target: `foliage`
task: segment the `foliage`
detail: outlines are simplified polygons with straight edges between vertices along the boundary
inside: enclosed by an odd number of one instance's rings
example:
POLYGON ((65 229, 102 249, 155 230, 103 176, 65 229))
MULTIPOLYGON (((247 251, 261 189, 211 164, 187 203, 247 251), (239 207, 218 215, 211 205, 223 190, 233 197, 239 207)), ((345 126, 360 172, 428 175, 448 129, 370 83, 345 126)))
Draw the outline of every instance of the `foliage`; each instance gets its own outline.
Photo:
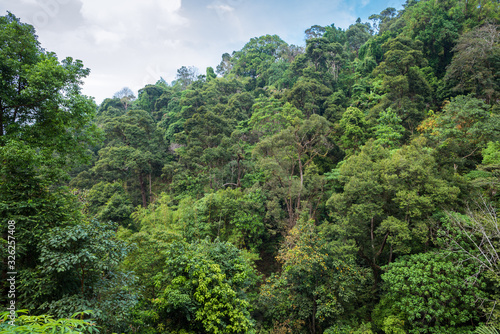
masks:
POLYGON ((403 126, 399 125, 402 121, 400 117, 389 107, 387 110, 381 113, 377 121, 378 124, 375 127, 375 133, 376 137, 375 144, 378 144, 388 148, 393 148, 397 147, 399 142, 402 138, 405 130, 403 126))
POLYGON ((262 136, 273 135, 285 129, 289 126, 293 126, 298 123, 299 123, 303 116, 301 111, 287 103, 283 105, 278 101, 272 97, 270 98, 261 98, 257 99, 252 107, 253 111, 252 115, 248 123, 251 128, 262 136))
POLYGON ((40 155, 51 159, 60 166, 65 166, 85 162, 87 157, 86 144, 94 142, 97 136, 96 126, 89 123, 95 113, 95 104, 92 99, 81 94, 79 85, 89 73, 89 69, 84 68, 82 62, 69 57, 59 62, 55 54, 42 49, 32 26, 22 22, 11 13, 0 17, 0 43, 2 47, 0 54, 2 72, 2 79, 0 85, 0 145, 4 146, 8 140, 20 141, 40 151, 40 155))
POLYGON ((250 305, 246 295, 248 288, 254 284, 256 277, 250 265, 242 256, 239 250, 230 244, 218 241, 212 242, 205 240, 189 244, 185 242, 176 241, 169 245, 165 252, 166 258, 164 270, 155 277, 156 285, 160 292, 159 298, 152 300, 160 317, 158 327, 170 330, 202 331, 208 333, 249 333, 253 325, 249 318, 250 305))
POLYGON ((324 328, 341 318, 343 313, 352 308, 352 303, 357 289, 361 288, 366 281, 365 274, 362 269, 356 266, 352 257, 337 253, 339 249, 337 244, 328 242, 320 237, 317 228, 312 221, 298 223, 289 233, 277 258, 282 265, 281 273, 274 274, 266 280, 266 284, 261 288, 260 297, 260 302, 270 318, 276 321, 284 322, 289 321, 298 333, 303 326, 313 332, 320 328, 324 328))
POLYGON ((487 320, 488 324, 492 324, 498 327, 499 319, 499 314, 496 306, 499 297, 498 293, 500 278, 498 250, 499 245, 498 220, 496 213, 496 208, 489 203, 482 197, 472 205, 467 207, 466 215, 458 212, 447 212, 446 219, 444 219, 440 233, 444 247, 450 252, 460 254, 464 260, 469 262, 475 266, 478 276, 479 274, 487 280, 489 297, 481 302, 481 308, 488 316, 487 320))
POLYGON ((307 169, 313 162, 315 158, 326 156, 332 146, 328 138, 331 131, 329 123, 323 116, 313 115, 311 117, 272 136, 264 139, 256 146, 253 153, 258 159, 259 167, 264 171, 266 178, 265 188, 273 188, 267 206, 268 210, 280 224, 279 228, 290 229, 296 224, 301 207, 301 200, 305 192, 305 174, 307 169), (287 216, 287 221, 279 214, 278 207, 284 199, 287 216))
POLYGON ((427 241, 430 233, 426 221, 440 206, 453 204, 460 190, 439 177, 435 170, 437 166, 430 150, 424 146, 422 139, 417 139, 410 145, 404 146, 393 153, 368 141, 359 153, 348 158, 339 170, 338 180, 343 187, 343 191, 332 195, 326 204, 331 208, 333 221, 339 234, 345 238, 355 240, 361 257, 372 269, 376 281, 380 270, 380 260, 391 262, 395 253, 408 253, 414 247, 419 248, 419 244, 427 241))
POLYGON ((355 153, 365 142, 368 136, 368 125, 365 119, 365 115, 357 108, 353 107, 349 107, 343 114, 341 120, 338 122, 342 132, 342 135, 340 139, 342 147, 348 155, 355 153))
POLYGON ((475 332, 477 334, 497 334, 499 333, 497 329, 493 327, 489 326, 487 326, 483 325, 483 326, 478 327, 475 332))
MULTIPOLYGON (((41 47, 33 27, 8 14, 0 18, 0 211, 1 245, 13 245, 7 222, 16 221, 16 269, 19 273, 17 302, 51 324, 78 311, 93 309, 100 330, 105 332, 164 333, 356 333, 459 332, 485 331, 498 325, 498 295, 496 212, 500 199, 498 75, 499 71, 498 26, 500 9, 498 1, 407 0, 400 11, 390 7, 370 17, 371 23, 356 20, 346 29, 315 25, 305 31, 304 46, 290 45, 275 34, 252 38, 239 50, 223 54, 219 66, 206 68, 201 76, 194 66, 182 66, 171 85, 161 78, 134 93, 125 87, 96 107, 92 99, 81 94, 80 85, 89 72, 79 60, 61 59, 41 47), (485 212, 467 211, 466 203, 481 196, 490 204, 485 212), (465 285, 473 273, 477 284, 465 285), (259 273, 267 278, 259 283, 259 273)), ((1 270, 5 271, 12 248, 3 247, 1 270)))
POLYGON ((499 78, 498 69, 500 65, 500 42, 499 38, 500 34, 497 25, 491 24, 486 24, 462 35, 453 49, 455 54, 446 73, 445 79, 449 80, 455 84, 452 90, 462 93, 471 93, 475 96, 483 99, 488 103, 498 98, 500 88, 498 84, 499 78))
POLYGON ((130 200, 121 184, 117 182, 113 183, 99 182, 90 189, 86 195, 85 200, 85 208, 90 216, 100 221, 111 221, 116 222, 124 226, 131 225, 130 216, 134 209, 130 200))
POLYGON ((129 246, 116 239, 115 233, 116 225, 111 223, 100 223, 94 220, 89 223, 62 228, 53 228, 50 235, 44 238, 40 255, 40 265, 33 271, 22 273, 21 287, 24 295, 25 305, 32 309, 39 309, 59 317, 65 317, 88 308, 93 309, 97 320, 102 324, 110 326, 119 326, 126 321, 128 313, 136 302, 137 296, 130 288, 136 278, 130 273, 122 272, 117 268, 129 250, 129 246))
POLYGON ((429 252, 404 257, 386 267, 387 272, 382 275, 387 293, 384 297, 391 309, 390 313, 403 321, 405 329, 410 333, 468 333, 473 328, 472 324, 479 319, 477 309, 475 304, 477 299, 484 296, 481 280, 474 279, 475 267, 463 263, 460 267, 453 263, 452 258, 447 258, 442 255, 429 252))
POLYGON ((486 147, 487 142, 496 140, 500 135, 499 131, 500 127, 500 115, 495 111, 490 111, 487 104, 480 100, 471 96, 463 96, 461 95, 451 99, 445 106, 442 113, 437 115, 433 115, 419 127, 431 140, 435 141, 440 152, 447 152, 445 157, 458 168, 470 167, 470 160, 480 163, 480 150, 486 147))
POLYGON ((90 333, 99 333, 100 331, 92 320, 82 320, 81 317, 93 313, 90 311, 85 311, 73 314, 70 318, 65 318, 55 319, 51 316, 47 315, 34 316, 24 315, 19 315, 26 312, 26 310, 20 310, 16 312, 16 320, 14 321, 14 325, 9 324, 9 312, 4 312, 0 313, 0 332, 3 333, 56 333, 54 332, 71 334, 90 333), (80 316, 80 320, 76 318, 80 316))

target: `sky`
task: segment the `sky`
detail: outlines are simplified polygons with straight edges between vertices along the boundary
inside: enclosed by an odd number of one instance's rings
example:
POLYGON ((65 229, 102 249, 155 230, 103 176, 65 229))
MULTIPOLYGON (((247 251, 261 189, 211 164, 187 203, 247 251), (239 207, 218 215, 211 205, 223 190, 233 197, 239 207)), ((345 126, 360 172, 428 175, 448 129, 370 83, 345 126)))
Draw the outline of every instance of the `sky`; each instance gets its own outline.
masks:
POLYGON ((195 66, 202 75, 209 66, 214 68, 220 63, 222 54, 240 50, 251 38, 269 34, 276 34, 289 44, 305 46, 304 31, 313 25, 332 25, 346 29, 360 17, 364 23, 371 14, 378 14, 387 7, 402 8, 402 0, 195 0, 0 0, 0 15, 6 15, 8 10, 23 22, 31 24, 35 27, 41 45, 45 50, 55 52, 60 59, 67 57, 81 60, 92 71, 83 84, 83 94, 94 97, 98 104, 126 86, 136 92, 147 84, 153 84, 162 77, 169 83, 175 79, 178 67, 195 66))

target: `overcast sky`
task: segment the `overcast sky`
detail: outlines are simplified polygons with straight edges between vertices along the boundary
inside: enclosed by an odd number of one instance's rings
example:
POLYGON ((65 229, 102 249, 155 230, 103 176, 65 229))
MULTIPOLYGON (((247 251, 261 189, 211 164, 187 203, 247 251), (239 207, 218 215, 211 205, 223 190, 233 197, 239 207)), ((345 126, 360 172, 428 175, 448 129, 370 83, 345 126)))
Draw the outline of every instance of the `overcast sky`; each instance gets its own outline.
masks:
POLYGON ((289 44, 304 45, 304 31, 312 25, 334 25, 345 29, 359 17, 364 21, 368 21, 368 16, 377 13, 388 7, 400 8, 403 0, 203 0, 0 0, 0 15, 5 15, 8 10, 25 22, 33 24, 43 48, 56 53, 60 59, 70 56, 82 60, 85 66, 92 70, 82 90, 87 95, 95 97, 97 104, 124 87, 130 87, 135 93, 146 84, 154 83, 162 76, 168 83, 175 79, 176 70, 182 66, 196 66, 202 74, 208 66, 216 67, 220 62, 223 53, 239 50, 252 38, 268 34, 277 34, 289 44))

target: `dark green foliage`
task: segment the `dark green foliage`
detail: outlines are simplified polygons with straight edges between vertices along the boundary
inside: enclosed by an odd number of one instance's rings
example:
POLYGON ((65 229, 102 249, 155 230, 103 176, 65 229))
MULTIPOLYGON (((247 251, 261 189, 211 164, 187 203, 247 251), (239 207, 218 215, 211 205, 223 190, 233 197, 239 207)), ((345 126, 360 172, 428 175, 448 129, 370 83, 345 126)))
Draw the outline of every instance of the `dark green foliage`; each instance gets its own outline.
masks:
POLYGON ((253 38, 241 49, 243 50, 234 53, 231 59, 233 64, 231 72, 239 76, 248 76, 254 78, 263 73, 264 73, 271 64, 281 57, 284 50, 288 45, 276 35, 267 35, 257 38, 253 38))
POLYGON ((131 222, 130 216, 134 209, 128 196, 120 183, 110 183, 100 182, 93 186, 86 195, 85 199, 86 211, 90 217, 95 217, 97 220, 106 222, 111 221, 118 223, 123 226, 128 226, 131 222))
POLYGON ((462 94, 467 93, 471 93, 489 103, 499 98, 500 64, 500 54, 499 39, 500 33, 497 25, 487 24, 462 35, 453 49, 455 53, 450 65, 447 69, 445 79, 451 82, 454 86, 451 90, 462 94))
POLYGON ((339 124, 342 135, 340 138, 341 147, 349 156, 359 150, 361 146, 363 146, 369 134, 368 131, 368 123, 364 114, 358 108, 352 107, 348 107, 341 117, 339 124))
POLYGON ((141 202, 134 198, 134 203, 142 203, 146 207, 151 195, 151 180, 153 176, 159 176, 162 166, 167 154, 165 145, 161 129, 157 127, 151 115, 142 110, 131 110, 120 116, 108 118, 102 120, 107 139, 108 144, 99 151, 99 158, 92 170, 96 174, 104 180, 111 182, 117 181, 119 178, 127 180, 132 179, 138 183, 138 189, 140 193, 141 202), (146 179, 150 180, 148 186, 146 179))
POLYGON ((239 189, 232 189, 228 188, 206 196, 194 204, 194 216, 185 212, 180 213, 180 224, 185 224, 184 236, 191 240, 203 239, 208 236, 212 239, 218 238, 221 240, 230 242, 241 249, 257 251, 261 244, 262 239, 265 234, 263 197, 261 191, 244 193, 239 189))
POLYGON ((64 171, 59 168, 58 162, 47 158, 40 152, 22 142, 10 141, 3 146, 0 146, 0 158, 2 162, 0 166, 0 216, 4 218, 0 224, 4 232, 7 227, 7 219, 16 221, 16 237, 24 241, 17 246, 17 265, 21 268, 28 268, 36 265, 40 246, 42 241, 52 228, 59 226, 71 225, 82 218, 78 205, 74 197, 70 195, 67 189, 59 185, 60 180, 64 177, 64 171))
POLYGON ((423 71, 428 64, 427 60, 424 56, 422 50, 422 43, 418 40, 413 40, 407 37, 399 36, 398 37, 390 39, 382 45, 382 50, 385 51, 383 60, 373 72, 378 75, 377 79, 380 90, 380 94, 383 96, 379 103, 373 110, 377 111, 383 108, 391 107, 403 121, 403 126, 411 131, 415 130, 419 123, 423 120, 425 107, 432 99, 432 89, 423 71))
MULTIPOLYGON (((95 125, 90 122, 95 113, 95 105, 92 99, 81 94, 79 85, 89 72, 80 61, 69 57, 59 62, 55 54, 44 50, 40 46, 32 26, 20 22, 14 15, 10 14, 0 17, 0 74, 2 78, 0 92, 0 208, 2 240, 7 240, 7 221, 15 221, 16 231, 14 238, 18 241, 13 254, 9 254, 15 263, 17 272, 30 275, 39 263, 41 247, 53 228, 75 225, 83 219, 80 206, 64 185, 70 168, 89 160, 88 147, 98 141, 99 135, 95 125)), ((29 303, 29 290, 19 287, 19 303, 29 303)), ((2 271, 5 278, 7 270, 7 253, 3 252, 2 271)), ((8 293, 2 293, 3 303, 8 293)), ((1 291, 6 292, 4 282, 1 291)))
POLYGON ((111 326, 121 327, 126 320, 129 312, 136 302, 137 294, 131 290, 135 278, 132 274, 119 271, 118 266, 125 257, 130 248, 125 243, 116 239, 116 225, 111 223, 105 224, 94 221, 64 228, 53 228, 50 234, 43 239, 40 249, 40 264, 32 271, 26 271, 22 273, 21 287, 24 292, 21 296, 25 307, 32 309, 51 313, 58 317, 66 317, 74 313, 89 309, 93 309, 99 322, 111 326))
POLYGON ((405 129, 399 124, 403 121, 389 107, 385 112, 381 112, 379 117, 377 121, 378 124, 374 127, 376 139, 375 143, 386 147, 391 148, 397 147, 400 140, 403 136, 405 129))

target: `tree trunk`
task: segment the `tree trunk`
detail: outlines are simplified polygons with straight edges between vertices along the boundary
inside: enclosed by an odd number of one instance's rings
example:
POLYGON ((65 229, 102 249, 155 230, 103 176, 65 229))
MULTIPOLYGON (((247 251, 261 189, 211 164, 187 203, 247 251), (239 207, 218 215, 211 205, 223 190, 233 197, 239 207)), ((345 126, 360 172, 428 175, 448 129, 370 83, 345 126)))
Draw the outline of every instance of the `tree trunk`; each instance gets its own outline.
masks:
POLYGON ((149 174, 149 200, 151 203, 152 187, 152 180, 151 171, 149 174))
POLYGON ((317 306, 316 297, 314 297, 313 304, 313 311, 311 317, 311 333, 314 334, 316 333, 316 326, 315 317, 317 310, 317 306))
POLYGON ((3 136, 3 109, 0 109, 0 137, 3 136))
POLYGON ((237 156, 237 168, 238 170, 237 175, 237 179, 236 188, 241 187, 241 170, 240 161, 243 160, 243 159, 239 153, 237 156))
POLYGON ((143 178, 142 173, 139 173, 139 180, 141 192, 143 204, 143 207, 146 208, 147 206, 147 196, 146 189, 145 187, 143 178))

